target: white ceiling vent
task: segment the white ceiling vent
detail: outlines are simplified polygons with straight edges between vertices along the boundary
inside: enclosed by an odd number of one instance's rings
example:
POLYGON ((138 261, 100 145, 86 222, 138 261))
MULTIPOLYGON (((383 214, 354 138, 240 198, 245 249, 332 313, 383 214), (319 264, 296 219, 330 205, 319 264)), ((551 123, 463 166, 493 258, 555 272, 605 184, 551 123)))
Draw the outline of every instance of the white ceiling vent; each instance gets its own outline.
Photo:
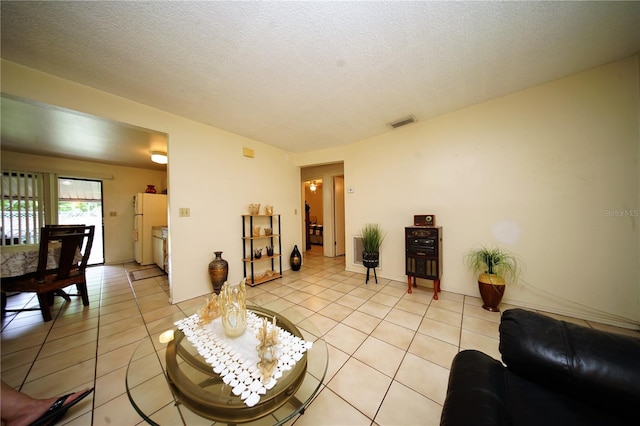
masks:
POLYGON ((416 122, 416 118, 412 115, 408 116, 390 123, 389 124, 393 129, 400 127, 416 122))

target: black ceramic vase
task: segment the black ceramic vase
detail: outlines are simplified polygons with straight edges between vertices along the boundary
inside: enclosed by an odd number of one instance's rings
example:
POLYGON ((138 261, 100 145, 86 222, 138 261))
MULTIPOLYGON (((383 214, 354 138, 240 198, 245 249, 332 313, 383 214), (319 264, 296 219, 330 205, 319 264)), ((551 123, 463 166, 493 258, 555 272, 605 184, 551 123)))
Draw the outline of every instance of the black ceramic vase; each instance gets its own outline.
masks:
POLYGON ((301 267, 301 254, 299 250, 295 244, 294 248, 291 254, 290 259, 291 269, 294 271, 299 271, 301 267))
POLYGON ((227 280, 228 274, 228 262, 221 258, 222 251, 215 251, 215 259, 210 262, 208 268, 209 275, 211 283, 213 287, 215 294, 219 294, 222 286, 227 280))

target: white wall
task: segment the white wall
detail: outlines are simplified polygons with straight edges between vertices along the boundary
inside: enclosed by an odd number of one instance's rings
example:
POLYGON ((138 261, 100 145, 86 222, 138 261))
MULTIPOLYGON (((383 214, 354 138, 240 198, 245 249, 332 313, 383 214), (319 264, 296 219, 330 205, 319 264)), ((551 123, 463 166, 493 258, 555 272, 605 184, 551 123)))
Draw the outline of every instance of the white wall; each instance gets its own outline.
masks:
POLYGON ((168 176, 171 273, 170 277, 172 302, 176 303, 212 291, 207 272, 208 263, 214 258, 214 251, 223 250, 223 256, 229 263, 229 282, 238 281, 243 277, 241 215, 248 212, 248 204, 256 202, 274 205, 274 213, 282 215, 283 268, 289 269, 288 255, 295 244, 301 245, 299 170, 294 164, 288 153, 259 142, 245 138, 171 114, 9 62, 2 60, 2 90, 6 93, 163 132, 169 135, 168 152, 169 157, 168 176), (242 157, 243 146, 255 150, 255 159, 242 157), (191 217, 178 217, 178 210, 181 206, 190 208, 191 217))
POLYGON ((240 216, 252 201, 273 204, 277 213, 282 213, 284 255, 301 242, 303 212, 300 167, 344 161, 345 186, 355 190, 346 194, 347 268, 362 270, 353 264, 351 240, 364 223, 378 222, 389 232, 382 248, 380 276, 405 281, 403 228, 411 223, 414 214, 434 213, 444 229, 444 265, 442 289, 477 296, 477 284, 461 263, 465 251, 478 244, 501 243, 524 257, 528 266, 520 284, 509 288, 504 301, 614 323, 640 321, 640 234, 636 212, 640 207, 639 133, 640 123, 638 56, 419 123, 341 148, 295 155, 139 104, 3 61, 2 86, 4 92, 160 131, 169 134, 169 191, 173 302, 210 292, 206 268, 216 249, 230 262, 230 281, 242 277, 240 216), (255 160, 240 156, 243 145, 256 150, 255 160), (177 218, 178 207, 191 207, 191 218, 177 218))
POLYGON ((158 190, 166 189, 166 172, 126 167, 113 166, 99 163, 24 154, 12 152, 2 151, 1 163, 3 168, 19 170, 59 173, 61 177, 74 177, 101 180, 103 185, 103 196, 105 263, 110 264, 129 262, 134 260, 132 239, 133 225, 133 196, 139 192, 144 192, 148 184, 154 184, 158 190), (115 212, 115 216, 111 216, 109 212, 115 212))
POLYGON ((504 301, 614 323, 636 323, 640 320, 639 181, 639 86, 638 57, 628 59, 478 105, 428 121, 414 124, 336 150, 298 155, 300 166, 311 164, 320 156, 325 162, 344 160, 345 185, 355 190, 346 194, 347 268, 362 271, 353 262, 352 238, 364 223, 376 222, 389 232, 382 248, 379 276, 405 281, 403 228, 412 223, 413 214, 436 214, 437 224, 443 226, 444 261, 442 289, 477 296, 476 280, 465 270, 462 260, 467 250, 473 246, 500 244, 522 256, 528 264, 521 283, 508 289, 504 301))

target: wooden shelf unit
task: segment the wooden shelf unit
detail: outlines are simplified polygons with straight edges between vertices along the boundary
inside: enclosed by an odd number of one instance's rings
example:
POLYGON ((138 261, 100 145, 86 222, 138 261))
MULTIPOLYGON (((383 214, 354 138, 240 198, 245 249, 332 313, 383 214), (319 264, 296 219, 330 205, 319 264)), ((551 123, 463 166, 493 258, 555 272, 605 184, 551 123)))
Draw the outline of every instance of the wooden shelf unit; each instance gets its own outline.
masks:
POLYGON ((279 214, 267 215, 259 215, 242 215, 242 224, 243 258, 244 276, 246 279, 246 284, 252 286, 277 279, 282 277, 281 228, 281 217, 279 214), (255 243, 260 240, 266 240, 272 246, 274 251, 272 257, 264 254, 259 258, 255 258, 254 253, 255 243), (270 260, 272 274, 266 274, 267 271, 256 273, 256 265, 270 260), (254 226, 261 226, 261 235, 257 236, 253 235, 254 226), (262 234, 264 227, 270 227, 272 230, 272 235, 266 235, 262 234))

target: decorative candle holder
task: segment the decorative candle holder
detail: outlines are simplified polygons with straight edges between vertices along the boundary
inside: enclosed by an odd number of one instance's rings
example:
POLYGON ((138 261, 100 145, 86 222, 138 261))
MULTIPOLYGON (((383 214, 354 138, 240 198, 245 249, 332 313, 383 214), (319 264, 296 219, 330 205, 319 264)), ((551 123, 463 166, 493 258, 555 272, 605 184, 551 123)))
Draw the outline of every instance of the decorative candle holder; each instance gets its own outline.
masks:
POLYGON ((274 316, 270 328, 267 318, 263 318, 262 325, 256 337, 257 337, 260 343, 256 348, 260 359, 257 365, 262 374, 262 383, 268 383, 275 368, 278 362, 276 350, 278 342, 278 329, 276 326, 276 317, 274 316))
POLYGON ((254 226, 253 231, 253 236, 256 237, 260 236, 261 231, 261 227, 259 226, 254 226))
POLYGON ((223 327, 226 335, 230 337, 237 337, 241 335, 245 332, 247 321, 246 296, 245 277, 239 284, 231 285, 225 283, 222 287, 219 297, 219 304, 223 327))
POLYGON ((207 298, 207 302, 205 306, 198 311, 199 315, 201 324, 207 324, 221 316, 220 311, 219 304, 218 295, 214 293, 211 297, 207 298))
POLYGON ((266 205, 265 208, 265 214, 268 215, 273 215, 273 206, 269 205, 266 205))
POLYGON ((257 215, 259 214, 260 204, 258 203, 256 204, 250 204, 249 207, 249 213, 252 215, 257 215))

